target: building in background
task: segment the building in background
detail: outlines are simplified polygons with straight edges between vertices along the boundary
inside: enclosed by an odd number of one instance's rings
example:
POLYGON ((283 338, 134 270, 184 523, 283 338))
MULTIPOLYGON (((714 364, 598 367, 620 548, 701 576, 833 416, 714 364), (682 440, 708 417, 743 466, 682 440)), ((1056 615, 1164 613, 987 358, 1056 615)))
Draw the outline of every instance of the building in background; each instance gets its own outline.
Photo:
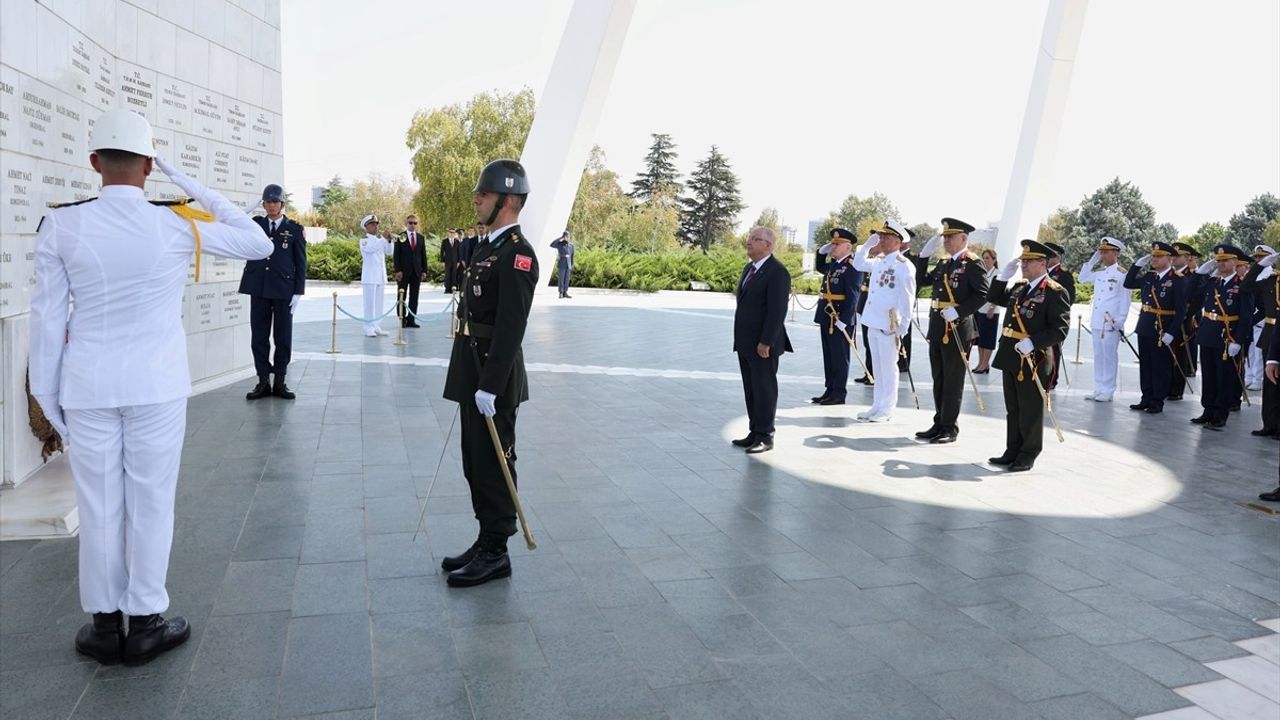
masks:
POLYGON ((807 235, 804 250, 811 252, 817 247, 814 243, 815 236, 819 228, 824 224, 825 220, 813 220, 809 221, 807 235))
POLYGON ((781 241, 787 245, 797 245, 797 232, 795 228, 787 225, 780 226, 781 241))

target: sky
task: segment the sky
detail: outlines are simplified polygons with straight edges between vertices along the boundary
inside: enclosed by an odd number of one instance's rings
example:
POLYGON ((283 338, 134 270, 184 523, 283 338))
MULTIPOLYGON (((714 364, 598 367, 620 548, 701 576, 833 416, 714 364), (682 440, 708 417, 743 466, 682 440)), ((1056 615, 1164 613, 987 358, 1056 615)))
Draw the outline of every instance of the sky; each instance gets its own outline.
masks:
MULTIPOLYGON (((738 216, 743 227, 769 206, 804 237, 808 221, 825 217, 849 194, 885 193, 897 206, 907 225, 955 216, 980 226, 999 220, 1008 186, 1048 0, 898 0, 890 2, 792 0, 639 0, 594 139, 628 189, 655 132, 672 134, 685 176, 715 143, 733 164, 747 208, 738 216)), ((1160 222, 1171 222, 1185 235, 1207 221, 1224 222, 1260 192, 1280 193, 1280 3, 1273 0, 1093 0, 1088 9, 1062 124, 1049 195, 1054 205, 1072 206, 1115 177, 1138 184, 1160 222)), ((541 93, 573 0, 283 0, 282 13, 285 183, 300 202, 335 175, 347 181, 374 173, 410 177, 405 134, 414 112, 465 102, 481 91, 513 92, 527 86, 541 93)))

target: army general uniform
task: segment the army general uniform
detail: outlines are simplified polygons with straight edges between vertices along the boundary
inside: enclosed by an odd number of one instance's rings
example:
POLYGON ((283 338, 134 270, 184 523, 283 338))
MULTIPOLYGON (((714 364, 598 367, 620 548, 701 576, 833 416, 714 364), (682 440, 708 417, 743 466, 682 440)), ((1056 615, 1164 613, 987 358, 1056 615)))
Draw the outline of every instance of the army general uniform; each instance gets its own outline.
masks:
MULTIPOLYGON (((915 258, 918 286, 932 285, 932 296, 927 334, 935 410, 931 427, 915 436, 937 444, 954 442, 959 434, 958 419, 966 379, 969 347, 977 333, 973 315, 986 301, 988 281, 979 257, 966 247, 958 253, 939 262, 931 271, 928 267, 929 257, 915 258), (942 310, 950 308, 958 314, 957 319, 949 322, 942 316, 942 310)), ((953 218, 942 218, 942 236, 971 233, 974 229, 972 225, 953 218)))
POLYGON ((1188 244, 1176 242, 1171 244, 1175 252, 1175 272, 1179 277, 1183 278, 1186 307, 1182 323, 1178 332, 1173 332, 1175 338, 1173 346, 1177 364, 1172 375, 1167 400, 1174 401, 1182 400, 1187 384, 1187 378, 1196 376, 1198 365, 1198 346, 1195 340, 1200 317, 1204 286, 1209 278, 1190 269, 1189 263, 1181 269, 1176 267, 1178 257, 1188 261, 1192 257, 1201 258, 1200 252, 1188 244))
MULTIPOLYGON (((1268 273, 1267 267, 1258 262, 1251 267, 1242 284, 1243 289, 1254 293, 1255 303, 1262 310, 1263 324, 1256 343, 1265 358, 1271 345, 1278 342, 1276 338, 1277 315, 1280 308, 1280 278, 1276 277, 1274 265, 1268 273)), ((1280 385, 1266 381, 1265 376, 1262 385, 1261 411, 1263 424, 1262 428, 1251 432, 1253 436, 1280 438, 1280 385)))
MULTIPOLYGON (((1138 338, 1141 398, 1139 403, 1130 405, 1130 409, 1156 413, 1162 412, 1174 370, 1174 357, 1171 346, 1165 343, 1166 335, 1175 337, 1181 327, 1186 306, 1185 279, 1177 275, 1172 267, 1156 273, 1136 264, 1127 271, 1124 288, 1140 290, 1141 309, 1135 332, 1138 338)), ((1175 251, 1169 243, 1155 242, 1151 248, 1151 256, 1171 256, 1175 251)))
MULTIPOLYGON (((1201 402, 1204 413, 1190 421, 1216 431, 1223 428, 1232 409, 1239 405, 1241 397, 1241 369, 1246 350, 1252 339, 1253 328, 1250 322, 1254 312, 1254 299, 1252 294, 1244 290, 1242 279, 1234 271, 1225 277, 1209 277, 1202 291, 1201 316, 1197 337, 1201 355, 1201 402)), ((1233 259, 1239 262, 1249 262, 1248 255, 1241 249, 1228 245, 1220 245, 1214 248, 1215 260, 1233 259)))
MULTIPOLYGON (((1006 408, 1006 448, 1001 456, 989 459, 992 464, 1007 466, 1010 471, 1030 470, 1043 447, 1044 400, 1032 374, 1037 374, 1042 385, 1047 381, 1054 363, 1053 348, 1066 337, 1070 322, 1071 307, 1066 289, 1046 274, 1031 281, 1018 283, 1009 289, 1007 280, 997 279, 991 282, 987 298, 991 303, 1006 307, 1002 336, 992 364, 1003 372, 1003 391, 1006 408), (1014 346, 1028 338, 1034 349, 1024 356, 1014 346)), ((1040 242, 1022 240, 1022 260, 1045 258, 1051 251, 1040 242)))
MULTIPOLYGON (((850 345, 845 333, 854 333, 858 330, 853 327, 855 311, 860 299, 862 275, 852 265, 852 252, 839 261, 831 259, 831 253, 819 250, 815 255, 815 269, 823 275, 820 294, 815 309, 814 322, 819 326, 824 368, 825 388, 821 395, 812 399, 813 403, 827 405, 843 404, 846 400, 848 374, 850 362, 850 345), (846 326, 843 332, 836 324, 837 320, 846 326)), ((835 228, 831 234, 831 243, 857 243, 853 233, 843 228, 835 228)))

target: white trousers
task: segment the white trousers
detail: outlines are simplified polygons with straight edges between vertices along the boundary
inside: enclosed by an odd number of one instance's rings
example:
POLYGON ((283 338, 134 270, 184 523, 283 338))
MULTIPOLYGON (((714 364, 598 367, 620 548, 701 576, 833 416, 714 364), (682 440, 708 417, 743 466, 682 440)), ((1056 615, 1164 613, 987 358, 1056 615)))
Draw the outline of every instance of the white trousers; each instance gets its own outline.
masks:
MULTIPOLYGON (((385 284, 379 283, 362 283, 363 293, 363 318, 375 318, 383 314, 385 284)), ((373 332, 381 329, 381 319, 367 322, 363 328, 366 333, 373 332)))
POLYGON ((165 612, 170 602, 165 586, 173 533, 176 484, 185 433, 187 399, 181 399, 159 404, 113 408, 64 411, 69 433, 69 459, 75 481, 79 512, 79 590, 83 610, 89 613, 122 611, 132 616, 165 612))
POLYGON ((873 402, 870 413, 880 415, 891 415, 896 405, 899 386, 899 374, 897 366, 898 356, 898 342, 896 334, 885 334, 880 329, 869 328, 868 337, 874 371, 873 402))
POLYGON ((1246 386, 1261 386, 1263 382, 1265 364, 1263 360, 1263 353, 1256 342, 1265 324, 1259 322, 1254 328, 1253 335, 1253 341, 1250 345, 1243 371, 1246 386))
POLYGON ((1118 347, 1121 339, 1119 332, 1095 327, 1092 331, 1092 340, 1094 371, 1094 394, 1112 396, 1116 390, 1118 367, 1118 347))

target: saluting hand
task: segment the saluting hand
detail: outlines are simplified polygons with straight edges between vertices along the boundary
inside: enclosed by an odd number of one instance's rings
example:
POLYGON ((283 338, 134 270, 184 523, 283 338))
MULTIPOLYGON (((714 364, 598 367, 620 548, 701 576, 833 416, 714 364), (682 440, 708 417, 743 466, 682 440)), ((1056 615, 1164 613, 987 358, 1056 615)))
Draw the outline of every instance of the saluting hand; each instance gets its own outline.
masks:
POLYGON ((1006 263, 997 277, 997 279, 1003 282, 1007 282, 1012 279, 1019 269, 1021 262, 1020 258, 1015 258, 1006 263))
POLYGON ((1135 265, 1139 267, 1145 268, 1149 266, 1152 260, 1152 255, 1146 254, 1136 260, 1135 265))

